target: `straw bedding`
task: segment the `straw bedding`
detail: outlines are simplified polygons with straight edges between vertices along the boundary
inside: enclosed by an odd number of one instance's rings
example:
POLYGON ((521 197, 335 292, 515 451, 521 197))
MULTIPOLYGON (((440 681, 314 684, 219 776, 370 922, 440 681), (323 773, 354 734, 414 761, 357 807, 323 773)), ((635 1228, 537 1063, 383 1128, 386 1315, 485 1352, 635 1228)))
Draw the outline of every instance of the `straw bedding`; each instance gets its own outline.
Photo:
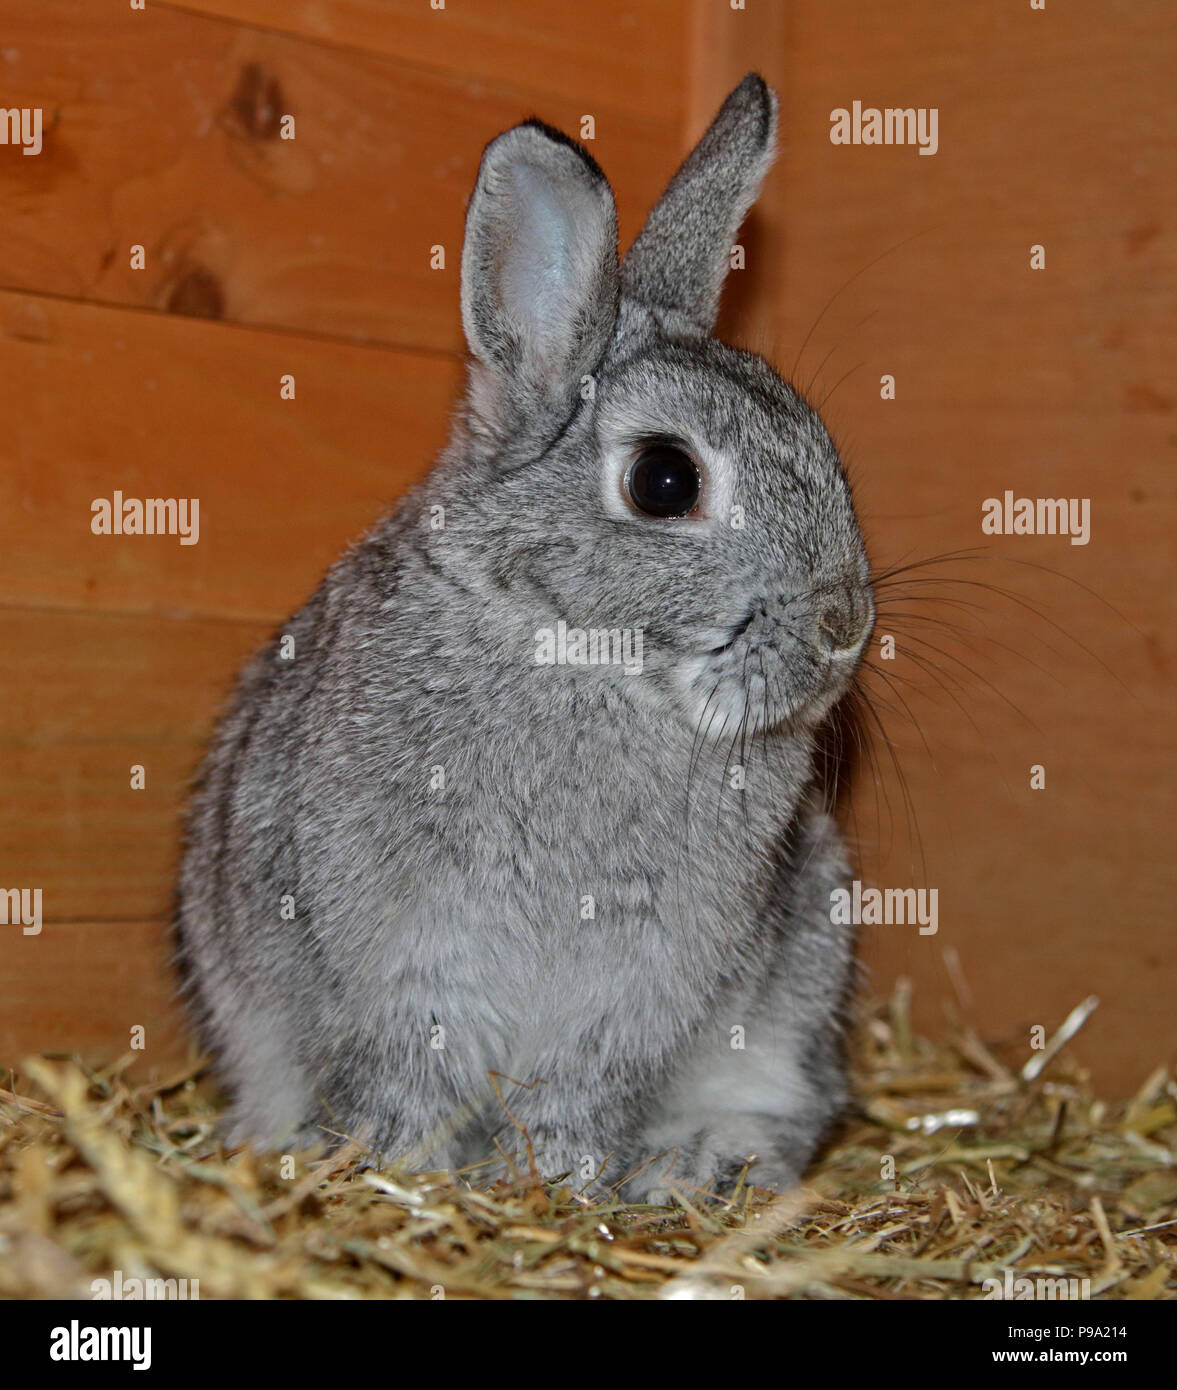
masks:
POLYGON ((158 1297, 323 1299, 422 1298, 535 1299, 775 1298, 959 1300, 991 1296, 994 1278, 1067 1279, 1092 1299, 1177 1299, 1177 1082, 1159 1068, 1127 1102, 1101 1100, 1065 1048, 1095 1003, 1078 1007, 1043 1050, 1017 1058, 960 1028, 936 1043, 912 1035, 903 989, 865 1012, 853 1043, 859 1103, 798 1190, 776 1197, 742 1185, 726 1202, 687 1189, 673 1209, 590 1200, 571 1185, 539 1185, 525 1171, 493 1185, 480 1184, 478 1171, 421 1175, 362 1167, 354 1143, 326 1157, 256 1155, 247 1149, 226 1152, 217 1137, 217 1089, 197 1063, 156 1085, 138 1082, 127 1058, 99 1072, 64 1059, 30 1059, 0 1078, 0 1297, 91 1297, 117 1269, 125 1294, 135 1280, 176 1280, 144 1288, 158 1297))

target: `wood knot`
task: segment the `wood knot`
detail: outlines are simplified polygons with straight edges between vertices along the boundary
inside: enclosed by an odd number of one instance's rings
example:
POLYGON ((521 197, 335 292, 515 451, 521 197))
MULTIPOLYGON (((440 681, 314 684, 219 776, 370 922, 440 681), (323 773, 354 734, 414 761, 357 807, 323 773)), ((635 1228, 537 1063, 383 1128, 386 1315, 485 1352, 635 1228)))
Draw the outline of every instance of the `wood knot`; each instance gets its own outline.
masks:
POLYGON ((238 134, 261 140, 278 139, 285 102, 281 85, 276 77, 257 63, 251 62, 243 67, 239 81, 229 103, 228 114, 238 134))
POLYGON ((225 302, 221 282, 213 273, 202 267, 194 267, 183 274, 173 285, 167 298, 166 307, 167 312, 187 316, 210 319, 220 319, 224 317, 225 302))

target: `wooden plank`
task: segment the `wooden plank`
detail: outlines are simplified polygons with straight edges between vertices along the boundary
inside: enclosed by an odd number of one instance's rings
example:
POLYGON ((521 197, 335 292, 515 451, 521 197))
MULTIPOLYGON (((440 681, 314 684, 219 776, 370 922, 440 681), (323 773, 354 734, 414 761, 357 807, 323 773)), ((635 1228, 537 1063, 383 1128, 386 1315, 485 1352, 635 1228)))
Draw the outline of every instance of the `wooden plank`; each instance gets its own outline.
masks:
POLYGON ((425 0, 322 0, 318 3, 292 3, 288 0, 185 0, 183 8, 339 45, 352 46, 454 74, 462 79, 514 84, 524 77, 530 86, 556 100, 577 89, 599 101, 661 121, 684 91, 681 75, 685 35, 681 5, 675 0, 595 0, 589 5, 555 8, 546 0, 451 0, 440 10, 425 0))
POLYGON ((0 708, 0 886, 41 888, 46 921, 163 918, 170 910, 180 842, 180 814, 215 715, 230 692, 236 671, 267 634, 269 625, 62 610, 0 609, 0 647, 5 659, 5 699, 0 708), (131 768, 144 768, 145 787, 132 789, 131 768))
MULTIPOLYGON (((502 82, 419 66, 156 5, 139 14, 126 6, 78 6, 70 0, 41 0, 37 7, 9 6, 5 21, 5 100, 49 112, 41 155, 26 159, 16 147, 0 148, 0 185, 6 208, 0 228, 0 286, 440 351, 461 349, 457 288, 464 211, 483 147, 496 133, 535 113, 576 134, 586 113, 596 118, 594 148, 618 189, 623 234, 632 235, 679 154, 679 96, 671 84, 666 109, 646 115, 608 104, 586 79, 551 93, 529 86, 530 73, 550 72, 539 31, 503 29, 500 54, 511 54, 509 78, 502 82), (295 139, 280 139, 281 116, 295 116, 295 139), (445 247, 446 269, 431 269, 431 247, 445 247), (132 268, 130 247, 145 247, 146 268, 132 268)), ((570 53, 591 21, 586 11, 560 39, 570 53)), ((597 36, 594 51, 607 52, 608 36, 597 36)))
POLYGON ((0 411, 8 427, 5 467, 0 472, 0 515, 20 518, 0 548, 0 590, 7 602, 172 614, 212 613, 278 621, 304 599, 346 542, 361 534, 412 481, 425 473, 446 436, 448 414, 462 379, 456 359, 418 355, 18 295, 0 294, 0 411), (93 535, 91 503, 119 490, 127 497, 199 497, 200 541, 185 547, 177 537, 93 535), (281 401, 279 383, 285 373, 295 377, 296 400, 281 401))
POLYGON ((0 649, 4 658, 5 696, 0 711, 0 767, 19 749, 40 750, 56 745, 136 745, 145 751, 163 745, 187 745, 205 737, 215 712, 230 691, 233 674, 271 631, 269 622, 236 623, 130 614, 0 608, 0 649))
MULTIPOLYGON (((457 362, 0 293, 0 406, 9 428, 8 462, 0 474, 0 514, 21 517, 0 548, 0 588, 9 603, 179 614, 223 614, 277 622, 302 601, 346 542, 362 532, 412 480, 424 474, 441 442, 461 378, 457 362), (197 546, 181 546, 176 538, 95 536, 90 532, 91 503, 119 489, 127 496, 200 497, 201 533, 197 546), (276 382, 288 370, 297 378, 297 400, 280 401, 276 382)), ((900 396, 893 404, 878 400, 878 374, 895 361, 881 340, 872 363, 838 388, 826 412, 837 439, 846 443, 865 514, 888 522, 871 528, 879 557, 894 561, 922 536, 894 529, 899 513, 951 515, 951 546, 979 545, 979 501, 1009 486, 1055 496, 1079 468, 1084 478, 1081 495, 1100 495, 1094 526, 1151 538, 1160 548, 1134 545, 1129 569, 1152 565, 1140 580, 1160 583, 1167 560, 1163 514, 1155 505, 1172 490, 1154 477, 1157 451, 1172 451, 1173 432, 1163 411, 1104 412, 1088 419, 1077 440, 1066 408, 982 410, 964 431, 957 426, 970 385, 967 365, 946 369, 948 398, 931 398, 921 359, 900 373, 900 396), (1122 455, 1114 491, 1103 485, 1106 458, 1122 455), (911 459, 951 455, 954 465, 912 467, 911 459)), ((1068 556, 1092 578, 1089 555, 1068 556)), ((823 371, 817 393, 838 379, 823 371)))
POLYGON ((131 743, 93 743, 0 749, 0 887, 40 888, 45 923, 90 919, 125 920, 165 917, 171 911, 174 879, 179 860, 180 812, 201 752, 200 744, 150 744, 142 740, 131 743), (131 767, 142 765, 146 784, 142 790, 131 789, 131 767))
POLYGON ((215 715, 228 696, 237 670, 268 633, 268 625, 70 611, 0 609, 0 648, 5 656, 6 697, 0 708, 0 885, 40 887, 46 920, 150 918, 169 913, 180 840, 180 814, 215 715), (131 768, 144 767, 145 787, 132 789, 131 768))
POLYGON ((39 935, 6 938, 0 981, 0 1066, 17 1068, 25 1057, 47 1051, 79 1054, 92 1065, 106 1066, 131 1049, 132 1028, 145 1029, 145 1046, 136 1063, 136 1072, 158 1075, 180 1063, 195 1051, 175 994, 175 980, 170 970, 166 923, 133 921, 45 925, 39 935))

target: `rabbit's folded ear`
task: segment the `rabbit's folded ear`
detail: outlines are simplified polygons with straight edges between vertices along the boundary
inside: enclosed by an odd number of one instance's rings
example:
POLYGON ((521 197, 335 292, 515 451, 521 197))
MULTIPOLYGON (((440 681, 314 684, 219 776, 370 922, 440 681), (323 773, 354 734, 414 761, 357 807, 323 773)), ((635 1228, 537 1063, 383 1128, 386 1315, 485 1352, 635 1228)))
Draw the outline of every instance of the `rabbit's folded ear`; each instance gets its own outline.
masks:
POLYGON ((612 191, 597 164, 577 143, 538 121, 530 121, 500 135, 486 147, 467 214, 462 263, 461 307, 465 336, 477 364, 472 399, 475 411, 496 429, 537 433, 561 426, 574 408, 583 376, 594 371, 614 331, 619 291, 616 212, 612 191))
POLYGON ((708 334, 713 328, 734 237, 755 198, 776 151, 777 97, 758 74, 750 72, 728 97, 710 127, 682 165, 647 220, 621 265, 623 293, 651 305, 676 310, 708 334))

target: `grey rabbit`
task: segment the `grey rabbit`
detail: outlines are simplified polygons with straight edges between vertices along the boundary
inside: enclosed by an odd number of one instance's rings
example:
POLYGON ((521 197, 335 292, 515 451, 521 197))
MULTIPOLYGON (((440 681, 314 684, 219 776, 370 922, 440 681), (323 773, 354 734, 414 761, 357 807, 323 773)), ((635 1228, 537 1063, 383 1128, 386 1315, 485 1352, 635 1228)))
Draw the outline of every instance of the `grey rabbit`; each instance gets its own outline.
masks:
POLYGON ((846 1099, 844 1027, 854 948, 852 929, 831 924, 831 892, 849 881, 847 854, 825 802, 817 748, 831 711, 852 682, 875 620, 868 562, 839 455, 814 410, 760 358, 711 337, 733 241, 774 154, 777 98, 756 73, 733 90, 619 264, 613 192, 584 148, 536 119, 507 130, 486 147, 467 213, 461 272, 461 317, 471 356, 468 387, 448 445, 428 477, 333 566, 314 595, 248 665, 206 760, 190 815, 177 914, 178 956, 190 1005, 233 1098, 230 1138, 276 1147, 358 1136, 376 1157, 432 1169, 532 1159, 541 1176, 616 1188, 629 1200, 664 1200, 671 1190, 722 1192, 740 1177, 767 1188, 795 1183, 846 1099))

